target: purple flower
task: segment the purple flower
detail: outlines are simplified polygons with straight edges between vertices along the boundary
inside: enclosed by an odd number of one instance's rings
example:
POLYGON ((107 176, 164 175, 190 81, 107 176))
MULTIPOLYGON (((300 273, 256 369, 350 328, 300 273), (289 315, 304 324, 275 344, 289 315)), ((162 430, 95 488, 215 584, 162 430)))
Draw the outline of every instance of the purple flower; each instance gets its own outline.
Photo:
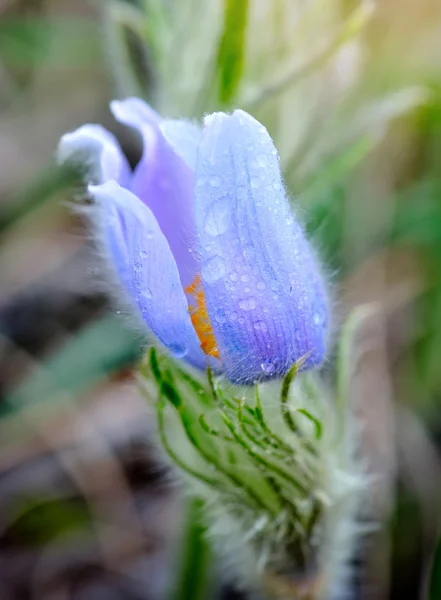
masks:
POLYGON ((203 130, 186 121, 163 120, 143 101, 133 98, 110 105, 115 117, 123 123, 137 129, 142 137, 144 150, 140 162, 132 173, 114 137, 98 125, 86 125, 62 138, 59 149, 59 160, 80 162, 86 165, 90 182, 89 192, 94 200, 94 223, 105 252, 128 296, 150 330, 171 353, 202 369, 209 364, 235 382, 243 383, 283 376, 294 362, 304 357, 303 369, 314 367, 324 360, 328 325, 328 305, 324 282, 314 254, 291 211, 282 182, 277 152, 265 128, 245 112, 238 110, 231 115, 216 113, 205 118, 203 130))

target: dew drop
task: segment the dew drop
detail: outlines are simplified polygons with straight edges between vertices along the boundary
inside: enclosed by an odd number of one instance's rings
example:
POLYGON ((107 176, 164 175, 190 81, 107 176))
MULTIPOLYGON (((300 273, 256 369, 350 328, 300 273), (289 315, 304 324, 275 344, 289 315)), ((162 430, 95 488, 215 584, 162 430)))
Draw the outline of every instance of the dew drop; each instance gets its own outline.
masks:
POLYGON ((236 271, 232 271, 229 276, 230 280, 234 282, 238 281, 239 277, 238 273, 236 271))
POLYGON ((274 182, 272 186, 275 191, 279 191, 281 188, 281 187, 280 183, 276 181, 277 182, 274 182))
POLYGON ((221 179, 220 177, 215 175, 210 178, 209 182, 212 187, 219 187, 221 184, 221 179))
POLYGON ((205 280, 209 283, 213 283, 219 279, 224 275, 226 271, 226 267, 225 262, 221 256, 215 255, 206 262, 203 269, 203 276, 205 280))
POLYGON ((253 297, 249 297, 244 299, 239 300, 238 304, 241 309, 247 311, 248 311, 252 310, 256 308, 256 301, 253 297))
POLYGON ((245 322, 245 318, 242 316, 238 318, 237 321, 239 324, 243 324, 245 322))
POLYGON ((266 156, 263 154, 259 154, 256 158, 256 162, 259 167, 266 167, 268 162, 266 156))
POLYGON ((244 282, 248 282, 250 278, 248 274, 243 274, 241 277, 241 281, 244 282))
POLYGON ((268 360, 261 363, 261 369, 265 374, 270 375, 275 372, 275 366, 273 362, 268 360))
POLYGON ((234 321, 235 320, 236 320, 238 316, 237 313, 238 312, 233 311, 230 315, 230 319, 234 321))
POLYGON ((326 320, 326 318, 325 314, 320 312, 316 312, 313 317, 313 321, 315 325, 323 325, 326 320))
POLYGON ((262 281, 258 281, 260 282, 257 282, 256 286, 259 291, 263 291, 266 287, 266 284, 262 281))
POLYGON ((212 203, 208 210, 204 226, 205 232, 213 237, 225 233, 229 228, 231 220, 231 211, 226 197, 223 197, 212 203))
POLYGON ((187 351, 187 350, 186 346, 175 343, 176 344, 170 344, 168 347, 172 355, 173 355, 177 358, 180 358, 186 355, 187 351))
POLYGON ((215 314, 215 318, 217 322, 221 324, 226 322, 226 318, 225 311, 223 308, 219 308, 216 312, 215 314))
POLYGON ((143 258, 147 258, 148 254, 149 253, 145 250, 143 250, 140 252, 140 256, 143 258))
POLYGON ((145 233, 147 239, 152 239, 154 236, 154 232, 150 230, 146 232, 146 235, 145 233))
POLYGON ((146 288, 141 293, 141 294, 145 299, 149 300, 153 298, 153 294, 151 290, 152 289, 146 288))
POLYGON ((255 330, 265 332, 269 329, 268 328, 265 322, 259 320, 259 321, 254 322, 253 326, 255 330))

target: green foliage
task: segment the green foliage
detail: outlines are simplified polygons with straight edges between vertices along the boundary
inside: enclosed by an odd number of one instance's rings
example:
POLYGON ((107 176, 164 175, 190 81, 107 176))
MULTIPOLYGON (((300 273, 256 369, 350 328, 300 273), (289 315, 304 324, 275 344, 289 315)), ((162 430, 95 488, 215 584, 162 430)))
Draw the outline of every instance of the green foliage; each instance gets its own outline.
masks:
POLYGON ((9 516, 13 523, 9 530, 9 535, 18 543, 24 546, 44 546, 55 538, 68 537, 75 533, 79 533, 91 528, 91 519, 87 506, 83 501, 75 499, 29 498, 24 498, 18 502, 9 516))
POLYGON ((99 25, 84 19, 50 19, 29 15, 25 17, 1 17, 0 22, 0 59, 10 68, 18 69, 33 66, 57 67, 82 66, 91 65, 92 61, 97 61, 101 54, 101 46, 99 25))
MULTIPOLYGON (((203 498, 210 534, 217 539, 216 546, 226 546, 236 553, 235 544, 243 545, 242 539, 247 539, 236 570, 244 580, 268 573, 292 572, 297 575, 313 568, 322 553, 315 537, 323 536, 330 508, 346 502, 356 494, 360 483, 352 461, 347 430, 349 420, 343 405, 341 416, 336 420, 317 377, 298 373, 301 363, 295 364, 283 381, 244 387, 232 386, 208 370, 205 378, 183 370, 171 359, 151 349, 141 371, 147 397, 152 400, 151 383, 155 383, 154 403, 157 412, 159 434, 163 449, 190 485, 188 489, 192 495, 203 498), (335 477, 340 477, 327 466, 331 453, 351 483, 342 494, 335 477), (220 532, 216 528, 219 520, 232 521, 231 528, 220 532)), ((349 332, 347 338, 348 348, 353 340, 349 332)), ((350 518, 352 511, 349 503, 346 516, 350 518)), ((323 539, 324 548, 329 543, 323 539)))
POLYGON ((209 545, 206 539, 206 528, 203 522, 203 500, 196 497, 189 499, 184 527, 182 532, 181 549, 176 570, 177 575, 173 584, 173 588, 168 596, 169 600, 206 600, 210 581, 209 570, 211 559, 211 553, 209 545))
POLYGON ((438 600, 441 596, 441 540, 440 540, 435 551, 432 564, 429 585, 428 600, 438 600))
POLYGON ((6 230, 31 212, 50 202, 58 201, 63 193, 71 192, 74 186, 80 182, 80 174, 69 167, 55 168, 52 164, 40 172, 8 201, 4 203, 0 209, 0 233, 6 230))
POLYGON ((219 99, 221 104, 229 104, 236 94, 240 82, 244 67, 245 48, 247 24, 248 0, 224 0, 224 19, 223 30, 219 45, 217 59, 217 69, 219 80, 219 99))
POLYGON ((3 413, 8 413, 42 402, 57 402, 70 401, 113 373, 134 363, 140 355, 141 343, 137 335, 126 328, 122 320, 112 316, 105 316, 85 327, 68 341, 43 363, 38 365, 28 378, 7 397, 2 405, 3 413))

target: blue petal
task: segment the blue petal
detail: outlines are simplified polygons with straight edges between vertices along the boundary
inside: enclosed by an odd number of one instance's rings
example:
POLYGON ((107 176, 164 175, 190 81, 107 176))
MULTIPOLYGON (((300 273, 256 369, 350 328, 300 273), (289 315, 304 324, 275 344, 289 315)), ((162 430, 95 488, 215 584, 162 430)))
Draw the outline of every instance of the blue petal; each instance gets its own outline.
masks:
POLYGON ((277 152, 265 128, 246 113, 237 110, 232 116, 218 113, 206 118, 204 136, 199 148, 196 182, 195 214, 202 268, 202 276, 208 311, 226 375, 232 380, 243 383, 283 375, 295 361, 307 355, 303 369, 315 366, 324 359, 327 332, 328 304, 323 279, 313 254, 299 225, 293 217, 282 183, 277 152))
POLYGON ((95 221, 104 250, 132 303, 136 306, 145 322, 161 342, 177 357, 183 357, 196 366, 204 369, 207 365, 207 358, 202 351, 188 312, 188 303, 181 284, 177 267, 168 243, 161 231, 153 214, 135 195, 119 186, 116 182, 111 181, 99 186, 90 186, 89 191, 100 208, 96 216, 95 221))
POLYGON ((194 187, 194 174, 166 141, 159 127, 161 119, 146 103, 139 99, 130 98, 123 101, 111 102, 111 108, 116 118, 123 123, 137 129, 143 138, 143 155, 134 172, 130 187, 131 191, 151 209, 169 243, 178 266, 182 283, 185 287, 191 284, 198 270, 197 258, 193 250, 195 235, 193 209, 194 187))
POLYGON ((102 126, 94 124, 87 124, 74 131, 66 134, 61 138, 58 148, 57 156, 59 163, 71 162, 85 168, 88 182, 96 184, 100 184, 111 179, 117 180, 123 187, 128 184, 131 174, 129 165, 115 137, 102 126))
POLYGON ((160 123, 160 128, 165 138, 170 145, 192 171, 196 171, 197 159, 197 153, 199 144, 202 138, 202 131, 200 127, 188 121, 182 120, 165 120, 160 123))

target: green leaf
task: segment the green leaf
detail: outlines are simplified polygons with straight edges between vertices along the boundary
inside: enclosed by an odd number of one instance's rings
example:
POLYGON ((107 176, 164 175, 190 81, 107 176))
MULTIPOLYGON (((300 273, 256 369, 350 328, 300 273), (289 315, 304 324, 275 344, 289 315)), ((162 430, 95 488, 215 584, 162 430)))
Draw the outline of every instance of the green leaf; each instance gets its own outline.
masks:
POLYGON ((180 550, 179 562, 177 572, 177 579, 169 596, 170 600, 204 600, 211 596, 207 588, 209 581, 209 570, 211 559, 211 554, 209 546, 205 537, 206 529, 202 521, 203 502, 200 498, 196 497, 189 500, 184 532, 180 550))
POLYGON ((10 68, 24 68, 44 62, 46 67, 68 67, 89 66, 94 62, 100 62, 101 57, 100 48, 99 23, 84 19, 32 17, 28 16, 27 18, 17 17, 2 18, 0 22, 0 57, 10 68))
POLYGON ((431 571, 429 589, 428 600, 439 600, 441 597, 441 540, 440 538, 436 549, 434 555, 431 571))
POLYGON ((80 181, 80 175, 77 170, 67 167, 57 168, 53 165, 50 165, 36 175, 26 186, 19 191, 6 203, 1 207, 0 214, 0 232, 6 229, 38 207, 58 197, 64 191, 79 183, 80 181))
POLYGON ((156 71, 151 54, 154 49, 151 42, 147 48, 147 22, 143 11, 129 4, 114 0, 106 3, 105 18, 104 22, 106 34, 106 46, 111 66, 111 73, 117 84, 119 94, 124 96, 131 95, 145 96, 149 102, 154 103, 156 76, 156 71))
POLYGON ((2 406, 2 411, 10 412, 31 404, 44 401, 61 400, 67 395, 71 397, 83 393, 90 387, 123 367, 133 363, 140 356, 141 344, 139 338, 132 332, 128 331, 121 320, 111 316, 106 316, 84 328, 44 363, 38 365, 28 379, 11 393, 2 406))
POLYGON ((417 182, 405 191, 396 197, 397 215, 391 232, 392 242, 409 243, 422 247, 441 249, 441 181, 429 178, 417 182))
POLYGON ((219 95, 220 101, 224 104, 228 104, 234 97, 238 88, 243 71, 246 39, 246 32, 248 9, 248 0, 224 0, 224 21, 223 32, 218 49, 217 62, 217 67, 219 78, 219 95))
POLYGON ((80 499, 71 498, 67 499, 39 498, 20 499, 11 516, 14 521, 8 533, 11 537, 28 546, 43 546, 55 538, 66 537, 76 532, 87 530, 91 525, 90 515, 86 503, 80 499))

